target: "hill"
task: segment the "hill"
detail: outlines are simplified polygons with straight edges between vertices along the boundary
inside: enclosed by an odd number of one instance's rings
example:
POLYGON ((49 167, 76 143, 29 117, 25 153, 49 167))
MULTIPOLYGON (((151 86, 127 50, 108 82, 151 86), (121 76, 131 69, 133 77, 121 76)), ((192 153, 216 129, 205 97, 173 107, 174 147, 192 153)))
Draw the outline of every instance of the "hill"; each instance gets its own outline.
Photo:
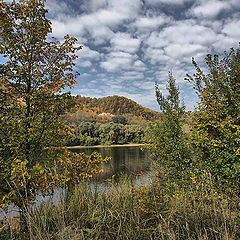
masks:
POLYGON ((111 96, 100 98, 94 98, 79 96, 79 95, 75 97, 76 103, 77 103, 76 108, 83 111, 93 113, 98 115, 102 113, 106 113, 114 115, 129 115, 129 114, 140 118, 146 120, 152 120, 152 121, 157 119, 160 117, 160 113, 149 109, 142 106, 138 104, 132 100, 122 96, 111 96))

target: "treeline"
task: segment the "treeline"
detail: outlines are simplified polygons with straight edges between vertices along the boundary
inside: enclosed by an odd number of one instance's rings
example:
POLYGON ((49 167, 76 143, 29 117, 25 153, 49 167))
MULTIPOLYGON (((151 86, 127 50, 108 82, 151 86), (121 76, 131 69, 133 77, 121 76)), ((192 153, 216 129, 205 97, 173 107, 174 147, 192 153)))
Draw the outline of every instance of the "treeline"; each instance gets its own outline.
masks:
POLYGON ((79 110, 83 110, 83 111, 97 114, 104 113, 109 113, 114 115, 118 115, 131 114, 140 118, 147 120, 155 120, 160 118, 160 113, 149 109, 144 107, 129 99, 125 97, 119 96, 110 96, 101 98, 97 98, 83 97, 79 95, 75 97, 76 104, 77 102, 76 109, 79 110))
POLYGON ((122 118, 127 124, 145 126, 151 121, 146 120, 143 118, 134 115, 130 113, 121 115, 113 115, 109 113, 105 113, 97 114, 94 112, 82 110, 77 110, 75 109, 70 112, 66 113, 63 117, 64 120, 69 124, 73 126, 77 126, 78 125, 82 122, 94 122, 105 123, 110 122, 114 119, 118 119, 122 118))
POLYGON ((144 131, 142 126, 136 125, 125 125, 121 123, 108 122, 108 123, 83 122, 82 122, 74 128, 74 136, 65 143, 69 146, 78 145, 84 146, 103 145, 119 144, 136 143, 143 143, 144 131))

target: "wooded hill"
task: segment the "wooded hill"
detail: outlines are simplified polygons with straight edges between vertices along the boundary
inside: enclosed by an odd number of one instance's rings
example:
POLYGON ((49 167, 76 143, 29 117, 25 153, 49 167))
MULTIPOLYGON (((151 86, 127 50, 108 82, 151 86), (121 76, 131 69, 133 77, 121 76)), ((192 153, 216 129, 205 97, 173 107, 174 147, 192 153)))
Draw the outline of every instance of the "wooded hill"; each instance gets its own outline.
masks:
POLYGON ((111 96, 100 98, 96 98, 84 97, 79 95, 75 97, 75 99, 77 104, 76 107, 78 110, 82 110, 86 112, 96 113, 94 114, 108 113, 114 115, 125 115, 130 114, 146 120, 154 120, 159 119, 160 115, 160 113, 149 109, 142 106, 138 104, 132 100, 122 96, 111 96))

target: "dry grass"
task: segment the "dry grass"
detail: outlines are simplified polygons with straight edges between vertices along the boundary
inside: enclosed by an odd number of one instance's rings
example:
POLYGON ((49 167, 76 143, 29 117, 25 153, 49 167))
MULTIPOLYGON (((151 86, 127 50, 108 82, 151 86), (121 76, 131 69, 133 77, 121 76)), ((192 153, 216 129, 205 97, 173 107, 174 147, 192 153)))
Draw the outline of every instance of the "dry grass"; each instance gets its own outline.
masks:
MULTIPOLYGON (((223 240, 236 240, 240 239, 240 211, 239 207, 240 199, 232 194, 232 196, 217 192, 211 182, 207 180, 203 183, 192 183, 186 188, 181 188, 175 184, 165 187, 159 181, 147 186, 133 187, 131 181, 127 179, 124 179, 117 185, 109 181, 109 191, 103 192, 92 188, 86 183, 77 187, 71 195, 63 197, 61 201, 57 203, 49 202, 42 205, 34 211, 29 213, 29 222, 30 234, 27 239, 36 240, 60 239, 58 240, 91 239, 153 239, 192 240, 196 239, 200 240, 210 240, 214 239, 223 240)), ((23 239, 18 233, 18 229, 16 224, 10 224, 8 228, 1 232, 0 239, 23 239)))

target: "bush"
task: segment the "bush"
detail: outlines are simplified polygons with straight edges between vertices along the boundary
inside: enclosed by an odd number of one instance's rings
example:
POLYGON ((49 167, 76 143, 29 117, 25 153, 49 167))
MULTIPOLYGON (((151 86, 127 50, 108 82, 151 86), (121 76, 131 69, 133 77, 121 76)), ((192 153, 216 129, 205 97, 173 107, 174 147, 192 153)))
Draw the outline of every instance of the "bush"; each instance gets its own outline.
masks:
POLYGON ((206 63, 208 67, 208 73, 204 74, 193 58, 193 63, 196 69, 196 72, 192 78, 189 74, 187 80, 192 83, 200 99, 198 107, 193 119, 192 140, 193 144, 201 150, 202 154, 200 160, 202 161, 203 167, 208 169, 216 179, 220 179, 222 187, 226 188, 233 187, 239 189, 240 177, 240 105, 240 89, 239 85, 240 81, 240 49, 235 50, 231 48, 230 52, 225 54, 225 57, 220 60, 218 56, 207 55, 206 59, 206 63))

